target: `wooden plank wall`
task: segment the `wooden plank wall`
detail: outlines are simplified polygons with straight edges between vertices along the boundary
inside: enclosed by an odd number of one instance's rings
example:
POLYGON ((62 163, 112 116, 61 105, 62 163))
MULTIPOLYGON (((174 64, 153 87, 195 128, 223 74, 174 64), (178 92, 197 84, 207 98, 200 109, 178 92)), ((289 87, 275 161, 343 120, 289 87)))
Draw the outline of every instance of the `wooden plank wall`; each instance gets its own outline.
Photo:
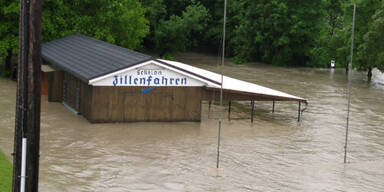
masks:
POLYGON ((47 72, 43 72, 42 70, 41 75, 41 95, 48 95, 49 85, 49 73, 47 72))
POLYGON ((77 111, 89 120, 91 117, 91 113, 92 91, 92 87, 86 83, 67 73, 65 73, 64 76, 63 82, 63 86, 67 86, 66 91, 63 91, 63 101, 68 105, 77 111))
POLYGON ((80 95, 77 95, 80 90, 80 84, 81 84, 80 80, 79 80, 73 76, 67 73, 64 73, 63 86, 64 87, 63 92, 63 102, 64 102, 71 107, 77 111, 79 111, 79 102, 78 102, 80 98, 78 96, 80 95))
POLYGON ((62 100, 62 89, 63 91, 62 85, 63 81, 64 73, 63 71, 56 71, 52 72, 49 72, 49 80, 48 85, 49 83, 48 94, 48 101, 51 102, 61 102, 62 100))
POLYGON ((153 90, 143 94, 141 91, 149 87, 92 87, 93 92, 92 101, 92 116, 90 119, 91 122, 125 122, 148 121, 201 121, 201 111, 202 87, 154 87, 153 90))
POLYGON ((89 120, 90 120, 91 116, 91 112, 92 96, 92 86, 89 85, 83 82, 80 82, 80 107, 79 111, 83 116, 89 120))

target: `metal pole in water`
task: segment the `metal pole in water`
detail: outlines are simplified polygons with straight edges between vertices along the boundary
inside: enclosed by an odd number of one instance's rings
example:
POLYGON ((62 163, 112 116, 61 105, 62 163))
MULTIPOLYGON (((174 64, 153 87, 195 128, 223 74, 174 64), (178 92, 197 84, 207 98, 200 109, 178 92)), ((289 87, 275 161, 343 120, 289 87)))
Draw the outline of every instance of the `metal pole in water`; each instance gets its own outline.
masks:
POLYGON ((221 131, 222 119, 223 111, 222 107, 223 103, 223 69, 224 65, 225 47, 225 41, 226 17, 226 12, 227 0, 225 0, 224 3, 224 11, 223 30, 223 35, 222 46, 222 50, 221 69, 221 79, 220 98, 220 106, 219 123, 218 132, 217 151, 217 161, 216 168, 219 169, 219 165, 220 149, 221 131))
POLYGON ((350 60, 351 58, 348 68, 348 100, 347 113, 346 132, 345 139, 345 143, 344 150, 345 148, 344 155, 344 163, 346 163, 347 153, 348 134, 349 128, 349 122, 350 106, 351 88, 351 77, 353 58, 354 39, 355 17, 356 15, 356 3, 354 3, 353 23, 352 28, 351 52, 350 54, 351 56, 350 60))

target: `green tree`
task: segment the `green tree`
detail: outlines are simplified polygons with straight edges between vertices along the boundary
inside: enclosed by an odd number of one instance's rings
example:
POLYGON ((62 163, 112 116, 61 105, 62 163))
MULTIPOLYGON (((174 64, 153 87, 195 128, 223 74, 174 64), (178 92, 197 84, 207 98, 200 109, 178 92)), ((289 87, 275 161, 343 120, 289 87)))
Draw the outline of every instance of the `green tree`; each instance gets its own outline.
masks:
MULTIPOLYGON (((369 30, 373 24, 373 16, 377 11, 380 7, 381 3, 380 0, 360 0, 356 2, 356 20, 355 25, 354 48, 354 58, 353 67, 362 70, 366 70, 370 68, 365 67, 367 64, 367 59, 366 55, 362 51, 361 46, 364 42, 364 36, 369 30)), ((351 43, 351 36, 353 16, 353 2, 346 2, 344 9, 344 35, 345 35, 344 39, 348 39, 344 46, 339 48, 349 51, 351 43)), ((344 65, 347 71, 347 67, 350 60, 349 53, 346 61, 344 61, 344 65)))
POLYGON ((145 17, 145 10, 137 0, 116 0, 112 1, 108 0, 75 0, 71 1, 57 0, 45 0, 43 4, 43 37, 44 41, 52 40, 75 32, 94 37, 94 38, 106 41, 132 49, 138 48, 141 44, 142 40, 149 32, 148 20, 145 17))
POLYGON ((160 20, 157 30, 155 32, 155 41, 156 49, 160 54, 161 57, 171 54, 177 51, 183 51, 198 44, 199 40, 198 38, 207 26, 207 22, 209 19, 209 13, 207 9, 202 5, 198 2, 192 1, 192 4, 186 7, 185 11, 183 11, 181 16, 173 15, 167 20, 160 20))
POLYGON ((167 18, 167 12, 166 7, 163 1, 164 0, 142 0, 142 4, 145 9, 146 9, 146 13, 145 15, 148 21, 149 21, 150 29, 150 33, 144 38, 144 42, 143 43, 145 48, 147 49, 151 49, 151 50, 155 48, 155 32, 157 29, 160 20, 163 20, 167 18))
POLYGON ((336 29, 338 29, 342 28, 342 18, 343 14, 342 5, 342 0, 326 0, 325 3, 326 20, 327 20, 329 35, 332 37, 335 32, 336 29))
POLYGON ((18 53, 16 48, 18 44, 18 29, 19 7, 19 1, 13 0, 14 1, 4 0, 0 0, 0 64, 5 60, 4 70, 3 74, 11 72, 11 62, 13 53, 18 53))
POLYGON ((306 65, 310 58, 311 54, 311 50, 315 45, 315 39, 319 38, 319 33, 321 28, 323 12, 323 1, 308 1, 290 0, 286 1, 278 0, 263 0, 259 1, 247 0, 243 0, 241 4, 237 17, 242 18, 236 28, 234 38, 231 39, 234 49, 237 61, 261 61, 278 65, 286 65, 301 66, 306 65))
MULTIPOLYGON (((338 48, 344 46, 344 35, 340 36, 343 32, 343 0, 324 0, 324 16, 325 16, 322 20, 321 27, 319 39, 315 39, 315 47, 311 51, 311 59, 310 66, 317 67, 329 67, 330 61, 333 60, 340 61, 337 54, 343 55, 345 50, 343 49, 338 50, 338 48)), ((336 64, 339 65, 338 61, 336 64)), ((345 58, 342 59, 345 60, 345 58)))
MULTIPOLYGON (((76 0, 70 1, 60 0, 43 0, 42 27, 42 37, 43 41, 50 41, 74 33, 79 33, 132 49, 140 48, 143 39, 149 32, 148 20, 145 17, 145 10, 138 0, 76 0)), ((18 34, 19 0, 0 0, 1 11, 0 12, 0 36, 0 61, 11 55, 9 50, 17 50, 18 34)))
MULTIPOLYGON (((224 0, 210 1, 212 0, 201 0, 202 4, 208 9, 211 16, 208 22, 208 26, 204 32, 204 35, 199 38, 201 40, 201 44, 213 52, 217 52, 217 51, 221 54, 220 50, 222 45, 223 30, 224 8, 224 0)), ((241 20, 245 19, 242 15, 244 8, 244 0, 239 0, 237 1, 227 1, 227 5, 226 30, 226 45, 225 56, 234 56, 234 41, 230 40, 237 37, 235 31, 241 20)))
POLYGON ((382 71, 384 71, 384 43, 383 45, 384 39, 384 0, 383 5, 381 9, 373 16, 373 22, 368 32, 364 36, 364 41, 359 48, 361 54, 364 58, 364 63, 359 65, 360 69, 368 71, 368 81, 370 81, 372 76, 372 69, 376 67, 377 68, 382 71))

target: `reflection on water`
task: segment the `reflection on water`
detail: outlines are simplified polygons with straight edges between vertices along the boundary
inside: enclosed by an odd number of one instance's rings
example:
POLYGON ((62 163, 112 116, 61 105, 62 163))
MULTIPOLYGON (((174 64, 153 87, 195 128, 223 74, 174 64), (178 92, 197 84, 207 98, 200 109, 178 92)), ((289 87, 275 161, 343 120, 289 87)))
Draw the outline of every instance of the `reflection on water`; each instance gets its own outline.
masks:
MULTIPOLYGON (((296 122, 297 102, 276 103, 276 113, 271 113, 272 102, 256 102, 256 112, 254 125, 250 124, 249 111, 239 110, 233 112, 233 117, 241 117, 231 121, 224 120, 223 129, 221 161, 222 171, 215 171, 217 123, 217 107, 213 107, 209 119, 207 102, 203 104, 202 123, 183 122, 175 123, 131 123, 109 124, 90 124, 81 116, 76 116, 58 103, 48 103, 46 97, 42 97, 41 153, 40 168, 40 191, 224 191, 384 191, 384 129, 382 125, 384 121, 384 87, 376 82, 384 76, 374 76, 374 82, 369 84, 365 80, 365 74, 353 71, 352 90, 352 97, 348 164, 343 164, 343 152, 346 117, 346 86, 347 80, 344 69, 279 68, 262 65, 234 65, 228 62, 225 68, 226 75, 274 88, 309 99, 309 105, 300 123, 296 122)), ((13 140, 15 97, 15 82, 0 78, 0 147, 9 154, 12 150, 13 140)), ((195 54, 179 55, 179 60, 217 72, 216 58, 195 54)))

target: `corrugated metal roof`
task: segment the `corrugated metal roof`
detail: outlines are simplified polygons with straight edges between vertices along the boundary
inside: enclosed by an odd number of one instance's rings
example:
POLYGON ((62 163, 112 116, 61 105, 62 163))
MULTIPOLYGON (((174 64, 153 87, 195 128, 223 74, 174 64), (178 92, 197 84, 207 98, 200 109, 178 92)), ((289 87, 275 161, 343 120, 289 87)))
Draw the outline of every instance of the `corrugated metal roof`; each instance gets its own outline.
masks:
POLYGON ((140 53, 121 47, 102 41, 78 34, 74 34, 69 36, 49 42, 42 44, 42 58, 55 66, 60 68, 72 74, 76 77, 88 83, 88 80, 137 64, 149 60, 153 59, 151 56, 140 53))
MULTIPOLYGON (((239 94, 244 93, 263 95, 267 98, 271 98, 271 100, 274 98, 279 98, 279 100, 295 100, 300 101, 307 102, 307 100, 303 98, 292 95, 276 90, 272 89, 252 83, 247 82, 229 77, 227 76, 223 76, 223 90, 230 91, 234 91, 239 94)), ((210 79, 215 82, 221 82, 221 74, 216 73, 206 70, 189 65, 180 62, 165 60, 160 60, 178 68, 180 68, 195 74, 199 74, 199 75, 210 79)), ((212 86, 208 85, 207 88, 217 88, 217 86, 212 86)))
MULTIPOLYGON (((75 34, 43 44, 42 49, 42 53, 43 59, 51 63, 51 64, 68 72, 87 83, 92 79, 128 68, 141 63, 152 60, 160 63, 169 65, 171 67, 182 71, 211 82, 213 85, 207 85, 208 88, 217 88, 221 83, 221 75, 202 69, 178 62, 165 60, 157 60, 150 56, 108 43, 79 34, 75 34)), ((297 100, 307 102, 304 98, 299 97, 251 83, 224 76, 223 83, 223 89, 229 91, 235 91, 239 93, 247 93, 279 98, 283 100, 297 100)))

